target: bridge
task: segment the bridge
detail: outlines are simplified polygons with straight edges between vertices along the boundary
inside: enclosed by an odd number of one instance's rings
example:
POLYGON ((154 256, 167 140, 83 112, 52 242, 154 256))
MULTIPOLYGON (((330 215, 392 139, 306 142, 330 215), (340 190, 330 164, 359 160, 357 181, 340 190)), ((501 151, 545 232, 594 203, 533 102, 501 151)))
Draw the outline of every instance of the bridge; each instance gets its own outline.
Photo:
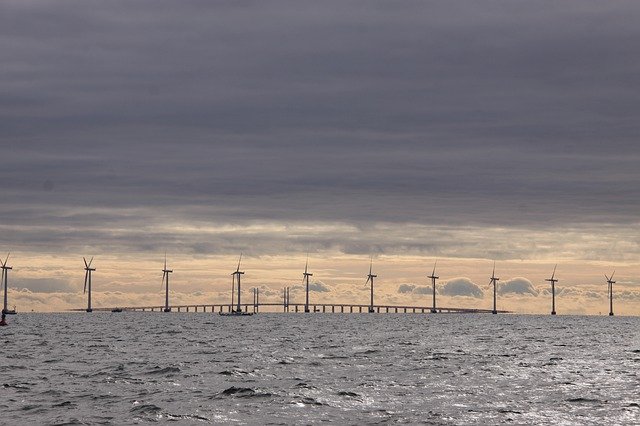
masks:
MULTIPOLYGON (((370 304, 345 304, 319 303, 308 305, 311 313, 369 313, 370 304)), ((222 303, 224 304, 202 304, 174 305, 170 307, 173 312, 230 312, 232 308, 237 308, 237 304, 222 303)), ((289 313, 305 312, 305 303, 260 303, 241 304, 244 311, 259 313, 261 308, 271 307, 282 308, 282 312, 289 313)), ((381 313, 432 313, 432 307, 423 306, 393 305, 373 305, 374 312, 381 313)), ((146 306, 110 307, 93 308, 93 311, 111 311, 118 308, 123 311, 154 312, 163 312, 165 307, 160 305, 146 306)), ((492 309, 461 308, 451 307, 438 307, 434 310, 440 313, 492 313, 492 309)), ((511 313, 510 311, 498 310, 497 313, 511 313)), ((87 309, 72 309, 69 311, 84 311, 87 309)))

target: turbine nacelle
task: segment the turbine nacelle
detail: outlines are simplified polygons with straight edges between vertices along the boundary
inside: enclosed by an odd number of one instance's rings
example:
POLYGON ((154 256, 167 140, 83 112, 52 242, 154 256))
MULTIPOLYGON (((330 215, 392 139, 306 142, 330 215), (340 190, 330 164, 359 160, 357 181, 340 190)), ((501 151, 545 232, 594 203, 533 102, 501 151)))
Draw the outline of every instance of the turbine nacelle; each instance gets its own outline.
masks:
POLYGON ((371 256, 370 264, 370 268, 369 272, 367 276, 367 280, 365 284, 365 285, 369 284, 369 282, 373 283, 373 279, 378 277, 374 274, 372 272, 372 258, 371 256))
POLYGON ((4 270, 10 270, 13 268, 11 267, 6 265, 8 261, 8 259, 10 255, 10 253, 8 253, 4 261, 3 262, 1 258, 0 260, 0 264, 1 264, 0 268, 1 268, 4 270))
POLYGON ((613 280, 613 278, 615 274, 615 270, 614 270, 611 276, 612 277, 610 277, 605 274, 606 282, 611 285, 612 284, 616 283, 617 282, 613 280))
POLYGON ((490 279, 490 285, 493 284, 495 285, 500 279, 501 278, 495 277, 495 261, 494 263, 492 275, 490 279))
MULTIPOLYGON (((90 261, 88 263, 85 257, 83 257, 83 260, 85 267, 84 266, 85 274, 84 285, 83 294, 85 294, 87 290, 87 285, 90 281, 91 273, 96 270, 96 268, 92 268, 91 265, 94 258, 95 257, 91 257, 90 261)), ((88 291, 91 291, 90 287, 88 291)))

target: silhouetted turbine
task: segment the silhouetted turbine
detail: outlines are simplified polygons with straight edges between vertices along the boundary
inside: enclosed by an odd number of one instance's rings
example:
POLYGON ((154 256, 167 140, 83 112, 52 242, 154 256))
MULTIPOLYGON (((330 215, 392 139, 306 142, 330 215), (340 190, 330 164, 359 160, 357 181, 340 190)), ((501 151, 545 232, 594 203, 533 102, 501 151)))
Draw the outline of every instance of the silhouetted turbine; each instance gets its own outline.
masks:
POLYGON ((306 280, 306 292, 305 307, 304 311, 306 313, 310 312, 309 307, 309 277, 314 275, 312 273, 308 273, 308 254, 305 266, 305 270, 303 274, 303 284, 304 284, 306 280))
POLYGON ((437 260, 434 263, 434 267, 432 273, 429 277, 432 281, 433 303, 431 311, 431 313, 437 313, 436 306, 436 280, 440 278, 439 277, 435 275, 437 260))
POLYGON ((550 279, 546 279, 545 281, 547 281, 551 283, 552 293, 552 308, 551 315, 556 315, 555 306, 555 285, 558 281, 558 279, 554 279, 557 266, 557 263, 554 268, 552 276, 550 279))
POLYGON ((1 279, 4 293, 3 298, 3 306, 2 313, 5 314, 8 312, 8 271, 13 268, 7 265, 8 260, 10 253, 8 253, 4 262, 0 259, 1 266, 2 270, 2 275, 1 279))
MULTIPOLYGON (((232 275, 234 280, 237 279, 237 305, 236 312, 242 312, 241 305, 241 277, 244 273, 245 272, 239 270, 240 268, 241 261, 242 257, 242 253, 241 252, 240 256, 236 271, 235 271, 230 275, 232 275)), ((232 303, 233 305, 233 300, 232 303)))
POLYGON ((171 307, 169 305, 169 274, 174 272, 172 271, 174 270, 167 269, 167 259, 166 254, 165 252, 164 266, 162 272, 163 272, 163 276, 162 280, 163 284, 165 287, 165 303, 164 312, 169 312, 171 311, 171 307))
POLYGON ((611 276, 612 277, 609 277, 605 274, 606 281, 608 285, 608 294, 610 305, 610 309, 609 316, 614 316, 613 307, 613 285, 617 282, 612 280, 615 274, 615 270, 614 270, 611 276))
POLYGON ((91 295, 92 287, 92 272, 96 270, 95 268, 90 268, 93 260, 93 256, 87 264, 86 258, 82 257, 85 265, 85 272, 84 289, 83 293, 87 293, 87 307, 86 312, 92 312, 92 299, 91 295))
POLYGON ((495 276, 495 261, 494 263, 493 270, 491 279, 490 280, 490 285, 493 285, 493 307, 492 314, 497 314, 496 302, 497 282, 501 279, 496 277, 495 276))
POLYGON ((367 280, 365 284, 366 285, 370 283, 370 300, 369 313, 373 313, 374 311, 374 278, 378 277, 376 276, 378 275, 372 274, 372 258, 371 256, 369 273, 367 276, 367 280))

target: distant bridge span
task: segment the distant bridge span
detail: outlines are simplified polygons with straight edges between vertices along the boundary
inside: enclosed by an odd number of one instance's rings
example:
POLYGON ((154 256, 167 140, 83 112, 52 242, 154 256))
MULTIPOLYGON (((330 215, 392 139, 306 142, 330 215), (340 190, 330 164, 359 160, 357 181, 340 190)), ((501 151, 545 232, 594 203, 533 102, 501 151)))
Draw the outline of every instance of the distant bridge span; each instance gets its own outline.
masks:
MULTIPOLYGON (((311 312, 322 313, 367 313, 371 305, 365 304, 348 304, 319 303, 308 305, 311 312)), ((237 304, 199 304, 177 305, 170 306, 173 312, 229 312, 232 308, 236 308, 237 304)), ((305 303, 261 303, 251 303, 241 304, 244 311, 259 312, 261 307, 281 307, 284 313, 291 312, 295 313, 304 312, 305 303)), ((393 305, 373 305, 374 312, 381 313, 431 313, 432 308, 425 306, 393 305)), ((93 308, 94 311, 111 311, 115 309, 121 309, 122 311, 157 312, 163 312, 164 306, 156 305, 151 306, 145 306, 113 307, 93 308)), ((451 307, 437 307, 436 312, 441 313, 492 313, 492 309, 461 308, 451 307)), ((497 313, 511 313, 510 311, 498 310, 497 313)), ((71 309, 71 311, 85 311, 85 309, 71 309)))

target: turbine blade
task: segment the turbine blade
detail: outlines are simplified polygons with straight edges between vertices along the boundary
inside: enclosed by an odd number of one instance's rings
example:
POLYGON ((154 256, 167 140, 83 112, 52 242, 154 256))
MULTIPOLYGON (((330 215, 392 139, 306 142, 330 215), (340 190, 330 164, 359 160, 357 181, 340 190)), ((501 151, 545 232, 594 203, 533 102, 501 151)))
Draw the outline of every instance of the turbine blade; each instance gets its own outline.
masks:
POLYGON ((604 275, 607 281, 608 284, 611 280, 606 274, 605 274, 604 275))
POLYGON ((493 269, 492 274, 492 278, 496 277, 495 276, 495 270, 496 262, 494 261, 493 269))
POLYGON ((554 267, 553 273, 551 278, 552 280, 554 279, 557 267, 557 263, 554 267))
POLYGON ((308 271, 308 261, 309 255, 307 252, 307 256, 305 266, 305 275, 308 271))
POLYGON ((94 258, 93 256, 92 256, 88 264, 88 267, 90 267, 94 258))
POLYGON ((435 272, 437 263, 437 258, 434 263, 434 267, 432 272, 432 276, 435 276, 435 272))
POLYGON ((7 255, 3 264, 3 266, 7 266, 6 265, 8 261, 9 255, 10 257, 10 251, 7 255))
POLYGON ((84 287, 83 294, 86 293, 87 284, 89 271, 87 270, 85 273, 84 287))
POLYGON ((237 268, 237 272, 239 272, 239 270, 241 262, 242 256, 242 252, 241 252, 237 268))
POLYGON ((614 270, 611 276, 611 279, 612 281, 615 274, 615 270, 614 270))
POLYGON ((371 256, 370 263, 370 268, 369 275, 373 274, 372 273, 372 264, 373 256, 371 256))
POLYGON ((89 267, 88 266, 87 262, 85 257, 83 257, 84 265, 85 263, 85 268, 89 267))
POLYGON ((167 254, 165 250, 164 263, 164 268, 166 271, 167 267, 167 254))

